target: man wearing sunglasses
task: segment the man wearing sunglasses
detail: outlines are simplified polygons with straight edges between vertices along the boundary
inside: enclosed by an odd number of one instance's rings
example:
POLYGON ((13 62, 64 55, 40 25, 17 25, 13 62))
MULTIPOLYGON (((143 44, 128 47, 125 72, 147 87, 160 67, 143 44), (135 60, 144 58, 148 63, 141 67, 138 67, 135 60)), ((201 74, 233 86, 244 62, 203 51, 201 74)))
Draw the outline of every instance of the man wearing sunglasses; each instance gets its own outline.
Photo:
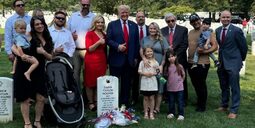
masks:
MULTIPOLYGON (((95 14, 91 12, 90 11, 90 0, 80 0, 80 7, 81 7, 80 11, 74 12, 71 16, 68 21, 68 28, 72 33, 72 35, 76 45, 76 49, 72 58, 74 66, 74 75, 76 82, 77 80, 78 85, 81 85, 80 77, 81 71, 83 68, 84 57, 86 52, 85 47, 85 36, 88 30, 90 29, 92 21, 95 16, 95 14)), ((84 89, 83 96, 86 104, 86 92, 84 89)))
POLYGON ((15 57, 14 56, 12 53, 11 48, 13 44, 13 38, 16 32, 14 27, 14 23, 19 19, 23 19, 26 23, 27 24, 29 24, 31 19, 31 16, 27 16, 29 15, 25 13, 25 5, 23 0, 15 0, 13 3, 13 7, 15 11, 15 14, 9 18, 7 20, 5 24, 5 51, 7 52, 9 60, 12 61, 13 61, 15 57))
POLYGON ((57 54, 65 53, 66 54, 70 57, 72 57, 75 50, 75 44, 72 35, 70 31, 64 27, 66 22, 66 13, 62 11, 59 11, 55 12, 53 23, 54 21, 54 23, 49 29, 50 34, 52 38, 52 40, 54 44, 54 53, 57 54))
MULTIPOLYGON (((165 15, 165 20, 167 24, 167 26, 161 29, 163 35, 168 41, 170 48, 173 49, 176 54, 178 58, 179 63, 183 66, 185 71, 185 75, 188 73, 186 73, 187 65, 187 56, 186 52, 188 45, 188 30, 187 28, 176 24, 176 21, 177 19, 175 15, 171 13, 169 13, 165 15)), ((184 87, 184 91, 185 105, 188 105, 186 104, 188 97, 187 79, 186 75, 183 83, 184 87)))

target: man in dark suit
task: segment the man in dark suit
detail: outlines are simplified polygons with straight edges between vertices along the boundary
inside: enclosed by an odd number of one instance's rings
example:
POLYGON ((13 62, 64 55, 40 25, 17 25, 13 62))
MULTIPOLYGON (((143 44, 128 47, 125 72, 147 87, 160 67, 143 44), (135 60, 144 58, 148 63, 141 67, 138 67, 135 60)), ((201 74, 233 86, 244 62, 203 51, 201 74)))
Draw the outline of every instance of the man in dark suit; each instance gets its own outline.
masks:
MULTIPOLYGON (((167 40, 171 49, 173 49, 176 54, 178 58, 179 63, 183 66, 185 70, 185 74, 188 74, 186 73, 187 65, 187 55, 186 51, 188 46, 188 30, 187 28, 176 24, 176 16, 171 13, 169 13, 165 15, 165 20, 167 24, 167 26, 161 29, 163 35, 167 40)), ((185 75, 185 79, 183 83, 184 87, 184 93, 185 105, 188 105, 186 104, 188 97, 187 78, 185 75)))
POLYGON ((107 43, 109 47, 109 54, 108 58, 110 73, 110 75, 118 77, 121 82, 120 85, 120 104, 124 104, 129 107, 129 100, 131 83, 131 79, 132 71, 134 71, 135 65, 137 64, 137 60, 139 53, 139 38, 138 29, 137 25, 133 22, 129 20, 128 20, 130 8, 126 5, 120 5, 118 8, 118 13, 119 19, 111 22, 108 24, 107 33, 107 43))
POLYGON ((222 26, 216 29, 216 38, 219 45, 219 57, 220 65, 217 72, 218 72, 218 76, 220 81, 220 87, 222 92, 221 95, 222 97, 221 102, 221 106, 216 110, 221 111, 227 111, 230 93, 230 87, 232 96, 231 99, 232 103, 229 110, 230 112, 228 116, 228 118, 232 118, 233 119, 237 117, 237 114, 240 103, 240 85, 239 81, 240 79, 239 72, 242 67, 242 61, 244 61, 246 57, 247 51, 247 47, 246 40, 244 36, 243 31, 239 28, 231 24, 230 25, 231 18, 231 14, 230 12, 225 10, 226 11, 221 12, 220 21, 221 19, 222 26))
MULTIPOLYGON (((138 69, 139 63, 141 60, 140 54, 138 57, 138 62, 133 73, 134 73, 132 80, 132 94, 131 92, 132 96, 132 101, 131 105, 134 106, 138 102, 139 96, 139 84, 140 78, 138 73, 138 69)), ((138 27, 139 37, 139 44, 142 39, 143 38, 149 35, 148 27, 149 26, 145 25, 145 16, 143 11, 139 10, 138 12, 137 10, 136 18, 136 22, 138 27)))

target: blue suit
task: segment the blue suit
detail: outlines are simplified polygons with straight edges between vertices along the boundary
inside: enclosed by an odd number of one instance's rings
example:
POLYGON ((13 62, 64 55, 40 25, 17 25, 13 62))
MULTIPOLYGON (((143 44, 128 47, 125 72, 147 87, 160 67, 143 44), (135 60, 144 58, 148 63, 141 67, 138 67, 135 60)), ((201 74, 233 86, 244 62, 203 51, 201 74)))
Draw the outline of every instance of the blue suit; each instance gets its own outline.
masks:
POLYGON ((242 67, 242 61, 244 61, 246 57, 247 51, 248 49, 245 37, 244 36, 243 31, 239 28, 230 24, 227 30, 227 34, 226 34, 224 42, 221 41, 221 39, 222 27, 217 28, 216 31, 216 38, 219 45, 219 60, 221 64, 220 65, 217 72, 218 72, 218 76, 220 81, 220 85, 222 92, 222 94, 221 107, 228 108, 228 104, 230 95, 230 89, 231 87, 232 99, 232 104, 230 108, 230 112, 233 113, 237 113, 240 103, 240 84, 239 82, 240 78, 239 74, 240 70, 242 67))
POLYGON ((131 75, 134 70, 135 66, 137 63, 137 59, 139 55, 139 47, 140 49, 139 42, 139 36, 138 29, 137 25, 133 22, 128 20, 128 38, 129 36, 128 43, 128 48, 127 53, 119 51, 118 48, 119 45, 125 42, 124 39, 124 35, 121 22, 120 19, 119 19, 109 23, 107 29, 107 44, 109 47, 109 52, 108 59, 110 70, 110 75, 116 76, 117 77, 121 80, 121 84, 120 89, 121 87, 120 96, 120 104, 124 104, 128 106, 129 105, 130 87, 131 75))

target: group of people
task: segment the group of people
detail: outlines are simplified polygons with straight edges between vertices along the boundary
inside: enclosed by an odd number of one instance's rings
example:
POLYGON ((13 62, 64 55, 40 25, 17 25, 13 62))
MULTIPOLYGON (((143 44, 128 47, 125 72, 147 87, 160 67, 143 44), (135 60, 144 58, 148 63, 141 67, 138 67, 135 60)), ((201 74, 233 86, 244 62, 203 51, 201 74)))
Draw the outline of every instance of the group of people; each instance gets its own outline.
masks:
POLYGON ((104 17, 90 12, 90 0, 80 0, 81 9, 71 15, 66 23, 67 13, 62 10, 56 11, 51 26, 46 24, 41 10, 35 10, 32 17, 28 16, 25 12, 25 3, 21 0, 14 0, 13 7, 16 13, 6 21, 5 30, 5 49, 8 55, 9 60, 13 62, 16 58, 13 68, 13 75, 16 101, 20 103, 21 111, 24 121, 24 128, 30 128, 34 125, 39 128, 42 127, 40 122, 46 94, 46 86, 45 65, 46 61, 51 60, 55 55, 64 54, 74 66, 74 75, 75 79, 79 85, 83 85, 84 99, 87 100, 89 110, 96 111, 97 101, 97 82, 97 78, 105 75, 108 67, 110 75, 118 77, 120 81, 120 88, 119 103, 124 104, 128 107, 139 102, 139 94, 143 95, 144 119, 155 119, 155 114, 159 113, 161 101, 165 94, 167 95, 169 107, 167 118, 173 118, 178 115, 178 120, 184 120, 184 107, 187 103, 188 98, 187 77, 188 72, 197 95, 196 112, 203 112, 206 110, 207 90, 206 80, 210 64, 209 56, 219 48, 219 61, 214 56, 214 62, 218 69, 218 73, 222 95, 221 105, 216 111, 229 111, 228 118, 236 118, 240 102, 239 72, 245 59, 247 51, 247 45, 242 30, 230 24, 231 14, 229 11, 221 11, 221 20, 222 26, 216 29, 215 33, 209 30, 211 22, 208 18, 202 21, 197 14, 190 15, 189 20, 194 29, 189 32, 187 28, 176 24, 176 16, 171 13, 165 14, 165 21, 167 26, 161 29, 157 23, 153 22, 145 26, 145 16, 143 11, 137 11, 136 18, 136 23, 129 19, 130 7, 126 5, 122 5, 118 6, 118 19, 110 22, 106 27, 104 17), (32 125, 29 116, 30 105, 35 101, 35 119, 32 125), (167 80, 167 84, 162 84, 159 79, 161 75, 167 80), (84 72, 84 82, 81 84, 80 76, 82 69, 84 72), (232 103, 229 108, 230 87, 232 95, 232 103), (175 103, 178 103, 178 114, 175 111, 175 103))

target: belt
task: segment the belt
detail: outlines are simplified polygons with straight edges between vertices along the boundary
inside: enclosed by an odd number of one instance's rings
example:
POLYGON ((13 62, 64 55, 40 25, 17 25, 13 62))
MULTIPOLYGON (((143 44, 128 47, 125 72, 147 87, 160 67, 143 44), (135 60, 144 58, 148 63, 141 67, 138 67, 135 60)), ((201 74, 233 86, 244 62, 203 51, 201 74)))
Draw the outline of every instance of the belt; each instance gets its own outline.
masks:
POLYGON ((76 50, 88 50, 85 48, 76 48, 76 50))

